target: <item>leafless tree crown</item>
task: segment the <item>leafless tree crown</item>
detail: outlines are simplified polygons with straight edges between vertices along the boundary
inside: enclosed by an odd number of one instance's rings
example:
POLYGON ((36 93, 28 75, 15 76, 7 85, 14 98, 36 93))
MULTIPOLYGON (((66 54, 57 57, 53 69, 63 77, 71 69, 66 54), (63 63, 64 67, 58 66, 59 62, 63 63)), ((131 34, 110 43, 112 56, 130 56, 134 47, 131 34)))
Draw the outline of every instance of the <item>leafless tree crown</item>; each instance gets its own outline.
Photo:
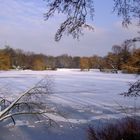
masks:
POLYGON ((83 28, 94 29, 91 26, 86 23, 87 16, 88 17, 90 16, 92 19, 93 17, 94 11, 93 0, 45 0, 47 1, 47 5, 49 8, 49 9, 45 15, 45 19, 47 20, 56 13, 56 12, 65 14, 67 16, 66 20, 62 23, 60 27, 57 31, 55 36, 55 40, 58 41, 60 40, 64 32, 65 33, 70 34, 75 38, 79 38, 79 35, 82 34, 82 28, 85 27, 83 28))
MULTIPOLYGON (((45 14, 45 20, 47 20, 55 14, 56 12, 65 14, 66 15, 66 19, 60 26, 56 33, 55 38, 56 41, 59 41, 64 33, 71 35, 75 38, 79 38, 79 34, 80 36, 82 33, 82 29, 85 28, 92 29, 93 31, 93 27, 89 25, 87 20, 90 16, 92 20, 93 19, 94 13, 94 0, 43 0, 46 1, 48 9, 46 13, 45 14)), ((122 18, 122 23, 125 27, 126 26, 129 24, 131 24, 133 18, 138 19, 138 23, 140 24, 140 0, 113 0, 114 2, 114 6, 113 11, 117 13, 117 15, 121 16, 122 18)))

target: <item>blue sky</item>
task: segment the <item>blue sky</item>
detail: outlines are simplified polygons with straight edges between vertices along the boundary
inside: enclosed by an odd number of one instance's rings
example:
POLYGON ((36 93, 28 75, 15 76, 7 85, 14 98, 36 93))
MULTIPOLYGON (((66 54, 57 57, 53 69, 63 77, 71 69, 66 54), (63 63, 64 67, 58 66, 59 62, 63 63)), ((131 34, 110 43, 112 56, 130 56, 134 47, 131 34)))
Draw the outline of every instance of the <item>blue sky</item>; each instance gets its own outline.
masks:
POLYGON ((77 56, 75 55, 82 56, 90 56, 96 54, 104 56, 107 52, 111 50, 112 45, 116 44, 120 44, 126 39, 128 39, 137 35, 138 28, 134 24, 127 29, 122 28, 121 23, 121 18, 117 17, 116 15, 112 13, 113 0, 94 0, 95 8, 95 16, 93 21, 88 21, 94 26, 94 32, 89 31, 85 31, 83 36, 79 40, 74 40, 70 37, 64 36, 60 42, 54 42, 54 35, 58 27, 63 20, 64 16, 62 15, 57 15, 48 21, 44 21, 43 14, 46 10, 46 3, 42 0, 0 0, 0 48, 4 48, 4 45, 9 45, 14 48, 20 48, 26 51, 33 51, 37 53, 43 53, 49 55, 55 55, 67 54, 77 56))

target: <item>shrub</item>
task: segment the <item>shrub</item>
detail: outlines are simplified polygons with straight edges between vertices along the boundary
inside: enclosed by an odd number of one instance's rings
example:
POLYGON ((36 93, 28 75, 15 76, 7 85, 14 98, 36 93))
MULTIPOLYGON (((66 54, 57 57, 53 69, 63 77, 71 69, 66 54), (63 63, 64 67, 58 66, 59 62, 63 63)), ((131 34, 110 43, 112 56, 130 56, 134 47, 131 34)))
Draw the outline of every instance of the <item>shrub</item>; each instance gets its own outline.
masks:
POLYGON ((140 120, 130 118, 126 118, 122 120, 118 122, 118 121, 114 124, 109 124, 103 127, 102 128, 101 130, 97 130, 93 127, 89 127, 88 132, 88 139, 91 140, 140 140, 140 120))

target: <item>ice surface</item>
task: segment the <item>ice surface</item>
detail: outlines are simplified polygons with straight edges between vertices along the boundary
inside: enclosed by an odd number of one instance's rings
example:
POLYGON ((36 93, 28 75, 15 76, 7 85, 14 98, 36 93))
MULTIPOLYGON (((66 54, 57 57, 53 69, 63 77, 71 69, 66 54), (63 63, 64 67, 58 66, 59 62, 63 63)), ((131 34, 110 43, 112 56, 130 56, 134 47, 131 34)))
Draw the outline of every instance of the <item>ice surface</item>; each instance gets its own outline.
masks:
MULTIPOLYGON (((58 122, 64 122, 64 123, 68 122, 74 124, 90 124, 90 122, 98 120, 104 120, 117 119, 135 114, 140 115, 139 109, 140 105, 139 99, 135 98, 127 98, 129 97, 124 98, 120 93, 127 91, 129 84, 135 82, 140 77, 132 74, 124 74, 120 73, 116 74, 106 73, 99 72, 98 70, 92 70, 88 72, 82 72, 78 69, 59 69, 56 71, 33 71, 29 70, 23 71, 0 71, 0 96, 6 97, 10 100, 14 100, 18 95, 23 93, 23 92, 31 87, 35 84, 41 79, 47 75, 49 75, 53 81, 53 93, 46 98, 51 107, 58 109, 62 114, 65 114, 65 117, 59 116, 57 113, 56 117, 54 114, 48 114, 52 119, 58 122)), ((22 125, 22 122, 18 121, 17 125, 22 125)), ((59 125, 62 127, 64 125, 59 125)))
MULTIPOLYGON (((131 74, 111 74, 98 72, 97 70, 92 70, 88 72, 82 72, 77 69, 59 69, 56 71, 32 71, 28 70, 24 71, 0 71, 0 89, 1 96, 4 96, 11 100, 15 99, 17 96, 32 86, 45 76, 48 75, 53 78, 53 94, 49 96, 49 101, 58 105, 65 107, 70 107, 77 110, 81 110, 81 112, 90 111, 93 115, 95 114, 99 117, 98 115, 109 114, 111 117, 117 115, 122 110, 126 108, 133 108, 135 104, 135 106, 139 106, 139 103, 137 99, 129 98, 125 98, 119 94, 127 90, 129 86, 129 83, 135 82, 139 77, 135 75, 131 74)), ((129 111, 128 109, 125 111, 129 111)))

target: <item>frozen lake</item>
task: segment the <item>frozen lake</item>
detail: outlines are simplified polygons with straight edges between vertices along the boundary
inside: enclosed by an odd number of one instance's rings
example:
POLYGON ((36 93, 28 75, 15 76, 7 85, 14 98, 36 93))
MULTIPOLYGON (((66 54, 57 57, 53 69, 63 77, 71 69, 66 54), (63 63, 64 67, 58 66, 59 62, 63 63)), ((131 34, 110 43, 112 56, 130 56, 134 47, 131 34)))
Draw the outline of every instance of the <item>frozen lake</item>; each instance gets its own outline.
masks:
POLYGON ((58 109, 65 117, 57 115, 47 114, 59 124, 60 124, 60 127, 54 128, 44 129, 44 124, 39 125, 36 123, 32 125, 26 122, 17 121, 17 125, 13 127, 8 128, 8 126, 4 127, 3 132, 5 128, 7 132, 6 136, 4 133, 0 135, 4 140, 9 139, 12 133, 14 140, 18 137, 22 140, 23 139, 32 139, 36 140, 39 139, 44 140, 49 139, 58 140, 72 139, 79 140, 86 139, 86 129, 88 125, 95 124, 100 121, 106 122, 114 119, 118 119, 130 115, 134 114, 140 115, 140 112, 136 111, 134 113, 134 107, 139 110, 140 104, 139 100, 135 98, 125 98, 119 94, 128 90, 129 84, 135 82, 139 77, 135 75, 129 74, 117 74, 101 73, 96 70, 92 70, 88 72, 82 72, 79 70, 59 69, 56 71, 0 71, 0 92, 1 96, 6 97, 10 100, 14 99, 20 94, 31 87, 41 79, 48 74, 51 79, 53 84, 52 88, 53 90, 52 94, 47 97, 47 100, 50 106, 58 109))

